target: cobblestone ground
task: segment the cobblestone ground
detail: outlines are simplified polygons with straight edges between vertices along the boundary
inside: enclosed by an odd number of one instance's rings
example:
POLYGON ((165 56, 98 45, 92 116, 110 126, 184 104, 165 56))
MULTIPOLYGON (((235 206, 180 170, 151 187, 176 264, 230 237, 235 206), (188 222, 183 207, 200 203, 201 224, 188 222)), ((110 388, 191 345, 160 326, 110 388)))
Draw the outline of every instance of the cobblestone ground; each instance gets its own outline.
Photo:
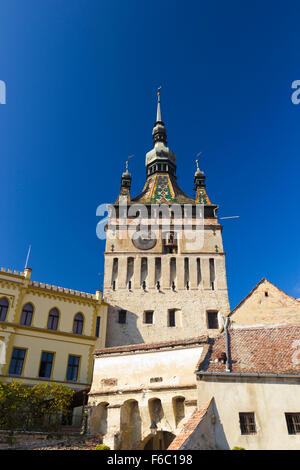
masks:
POLYGON ((38 447, 31 447, 30 451, 31 450, 36 450, 41 451, 50 450, 48 451, 55 450, 62 450, 66 451, 71 450, 93 450, 96 445, 99 445, 99 440, 91 440, 93 441, 77 442, 78 443, 72 442, 59 442, 54 445, 38 447))
POLYGON ((102 439, 99 439, 99 437, 94 437, 87 439, 85 438, 75 437, 73 438, 65 438, 61 440, 52 440, 46 441, 42 443, 37 443, 29 445, 25 445, 5 446, 1 446, 0 450, 30 450, 44 451, 46 450, 53 451, 61 450, 66 451, 70 450, 74 451, 79 450, 93 450, 95 446, 96 446, 102 443, 102 439))

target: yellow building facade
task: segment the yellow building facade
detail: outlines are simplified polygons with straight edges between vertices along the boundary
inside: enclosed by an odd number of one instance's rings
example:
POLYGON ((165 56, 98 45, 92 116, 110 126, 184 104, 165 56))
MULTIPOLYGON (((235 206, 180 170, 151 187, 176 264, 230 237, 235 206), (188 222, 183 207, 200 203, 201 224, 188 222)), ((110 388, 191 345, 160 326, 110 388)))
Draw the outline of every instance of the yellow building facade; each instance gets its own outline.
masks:
POLYGON ((31 280, 31 269, 26 269, 22 272, 13 271, 2 268, 0 272, 0 380, 7 382, 17 380, 29 385, 33 385, 43 382, 54 382, 70 386, 74 390, 84 389, 91 384, 93 367, 93 352, 95 348, 105 347, 106 322, 107 306, 102 300, 101 291, 92 294, 81 292, 37 282, 31 280))

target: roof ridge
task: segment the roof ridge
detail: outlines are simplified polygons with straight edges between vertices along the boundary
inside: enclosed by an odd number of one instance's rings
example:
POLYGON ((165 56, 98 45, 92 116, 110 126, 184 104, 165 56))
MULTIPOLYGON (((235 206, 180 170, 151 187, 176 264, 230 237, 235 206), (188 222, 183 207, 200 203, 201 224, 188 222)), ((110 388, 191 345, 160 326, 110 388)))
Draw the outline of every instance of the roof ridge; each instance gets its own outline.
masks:
POLYGON ((129 345, 115 346, 96 349, 94 350, 94 354, 101 354, 114 353, 114 352, 118 353, 135 351, 142 350, 154 349, 158 349, 166 347, 181 346, 187 346, 192 345, 198 343, 207 343, 208 339, 208 335, 204 335, 195 337, 170 341, 166 341, 147 343, 141 343, 129 345))
POLYGON ((179 450, 182 446, 194 432, 205 416, 213 400, 213 396, 200 410, 196 409, 192 414, 179 433, 174 439, 169 446, 167 450, 179 450))
POLYGON ((291 295, 287 293, 281 289, 276 285, 268 279, 265 277, 263 277, 251 290, 228 315, 230 318, 234 312, 246 301, 261 284, 266 281, 271 284, 277 289, 286 295, 300 304, 300 300, 297 299, 291 295))
MULTIPOLYGON (((242 330, 244 331, 249 330, 253 330, 258 329, 256 330, 269 329, 281 329, 286 328, 284 329, 291 328, 300 328, 300 324, 296 324, 283 324, 273 325, 275 324, 270 325, 266 324, 267 325, 254 326, 248 325, 244 327, 242 326, 244 325, 236 325, 232 328, 229 329, 230 332, 238 330, 242 330)), ((224 333, 223 331, 221 334, 216 337, 222 336, 220 335, 224 333)))

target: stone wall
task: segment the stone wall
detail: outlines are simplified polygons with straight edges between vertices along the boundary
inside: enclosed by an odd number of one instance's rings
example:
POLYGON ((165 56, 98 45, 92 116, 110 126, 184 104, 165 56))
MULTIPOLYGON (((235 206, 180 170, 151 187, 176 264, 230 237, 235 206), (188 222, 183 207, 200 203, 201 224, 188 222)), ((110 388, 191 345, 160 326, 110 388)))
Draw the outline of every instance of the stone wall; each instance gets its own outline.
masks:
POLYGON ((158 431, 162 433, 166 432, 175 435, 179 432, 185 421, 196 408, 196 378, 194 371, 202 353, 204 340, 199 339, 192 344, 180 345, 170 343, 160 348, 149 350, 152 345, 136 345, 131 347, 132 351, 119 351, 130 347, 113 348, 96 353, 93 382, 89 397, 88 405, 90 414, 89 421, 89 433, 102 433, 104 437, 104 443, 115 449, 126 449, 143 448, 151 432, 150 427, 153 422, 157 425, 158 431), (138 446, 137 435, 140 441, 138 446))
POLYGON ((300 324, 300 302, 287 294, 266 279, 263 279, 238 306, 234 309, 230 315, 232 325, 254 325, 277 324, 300 324))

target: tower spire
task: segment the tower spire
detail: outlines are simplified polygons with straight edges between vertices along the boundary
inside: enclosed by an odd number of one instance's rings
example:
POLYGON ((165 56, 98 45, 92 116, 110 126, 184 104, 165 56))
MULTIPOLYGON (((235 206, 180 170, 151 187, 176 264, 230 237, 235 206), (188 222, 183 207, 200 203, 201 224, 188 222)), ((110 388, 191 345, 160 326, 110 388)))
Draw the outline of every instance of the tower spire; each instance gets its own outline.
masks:
POLYGON ((157 106, 156 121, 155 121, 152 133, 153 143, 153 149, 146 154, 146 173, 147 177, 154 174, 158 173, 162 173, 171 174, 175 176, 176 170, 176 157, 174 153, 167 147, 167 135, 164 123, 162 120, 161 111, 161 85, 157 90, 157 106))
POLYGON ((161 113, 160 97, 161 93, 160 92, 161 87, 162 86, 158 87, 157 95, 158 99, 157 106, 157 112, 156 123, 158 122, 162 122, 161 113))
POLYGON ((196 203, 205 204, 211 204, 210 200, 206 192, 206 187, 205 180, 206 178, 204 172, 200 170, 199 165, 199 161, 198 159, 203 152, 199 152, 197 155, 196 164, 197 168, 195 173, 194 176, 194 182, 196 193, 195 201, 196 203))
POLYGON ((161 87, 162 86, 158 87, 157 96, 157 109, 156 122, 155 122, 152 134, 153 136, 153 143, 155 146, 156 142, 163 142, 166 146, 167 144, 167 136, 165 127, 161 115, 161 103, 160 98, 161 94, 160 91, 161 87))

